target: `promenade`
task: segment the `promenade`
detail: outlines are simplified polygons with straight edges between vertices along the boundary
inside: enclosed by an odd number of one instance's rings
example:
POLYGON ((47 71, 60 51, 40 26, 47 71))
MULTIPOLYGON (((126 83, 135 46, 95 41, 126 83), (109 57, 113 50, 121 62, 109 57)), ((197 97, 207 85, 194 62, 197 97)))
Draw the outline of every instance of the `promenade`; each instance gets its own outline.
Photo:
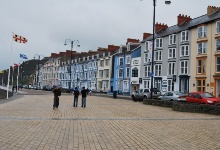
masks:
POLYGON ((53 100, 53 96, 51 92, 31 91, 24 90, 8 100, 9 102, 0 104, 0 150, 71 150, 160 150, 216 150, 220 149, 220 117, 213 115, 195 113, 179 112, 173 111, 169 108, 160 107, 148 105, 130 100, 118 99, 114 99, 109 97, 91 96, 87 96, 87 108, 80 107, 81 103, 81 97, 78 108, 73 107, 73 96, 69 94, 63 94, 60 98, 60 105, 58 109, 52 110, 53 100))

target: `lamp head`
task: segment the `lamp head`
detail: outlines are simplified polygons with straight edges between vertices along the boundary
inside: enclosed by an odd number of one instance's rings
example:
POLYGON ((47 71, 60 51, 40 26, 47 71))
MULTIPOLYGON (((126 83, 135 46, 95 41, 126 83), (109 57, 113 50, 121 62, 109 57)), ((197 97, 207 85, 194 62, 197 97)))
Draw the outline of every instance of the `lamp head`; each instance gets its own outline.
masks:
POLYGON ((67 44, 65 41, 64 45, 66 46, 67 44))
POLYGON ((172 3, 171 2, 170 0, 166 0, 165 3, 166 4, 168 5, 172 3))
POLYGON ((78 47, 80 47, 79 43, 77 46, 78 47))

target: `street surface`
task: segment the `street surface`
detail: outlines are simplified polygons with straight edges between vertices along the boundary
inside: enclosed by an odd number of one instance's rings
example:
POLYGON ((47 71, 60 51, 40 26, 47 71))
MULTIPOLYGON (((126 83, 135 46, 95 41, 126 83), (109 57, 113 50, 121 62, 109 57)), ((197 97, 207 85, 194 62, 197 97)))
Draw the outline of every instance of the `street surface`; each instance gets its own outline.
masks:
POLYGON ((24 89, 9 100, 0 100, 5 102, 0 104, 0 149, 3 150, 33 150, 37 149, 42 150, 101 150, 177 150, 216 150, 220 149, 220 117, 215 115, 181 112, 177 112, 173 111, 169 108, 148 105, 138 102, 134 102, 131 100, 115 99, 108 97, 101 97, 92 95, 87 97, 87 104, 86 108, 81 108, 81 96, 78 107, 73 107, 73 96, 69 94, 62 94, 60 98, 60 105, 58 109, 52 110, 53 100, 53 96, 52 92, 48 91, 28 90, 24 89))

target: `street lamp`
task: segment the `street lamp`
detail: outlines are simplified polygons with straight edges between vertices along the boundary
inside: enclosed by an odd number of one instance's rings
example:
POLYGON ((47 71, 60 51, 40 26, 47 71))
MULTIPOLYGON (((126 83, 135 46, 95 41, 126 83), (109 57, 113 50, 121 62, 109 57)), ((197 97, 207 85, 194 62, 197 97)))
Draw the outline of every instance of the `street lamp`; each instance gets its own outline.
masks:
MULTIPOLYGON (((152 97, 153 95, 153 84, 154 72, 153 74, 154 70, 154 50, 155 44, 154 46, 155 36, 155 12, 156 0, 153 0, 153 33, 152 48, 152 56, 151 71, 152 75, 151 76, 151 98, 154 98, 152 97)), ((166 0, 165 3, 166 4, 168 5, 172 3, 170 2, 172 1, 166 0)))
POLYGON ((34 60, 36 57, 35 56, 39 57, 38 58, 38 64, 37 71, 38 69, 37 78, 37 85, 36 89, 38 89, 39 85, 39 65, 41 55, 43 59, 44 56, 43 55, 35 54, 34 56, 34 60))
POLYGON ((77 40, 66 39, 64 45, 66 46, 68 41, 69 42, 71 43, 71 50, 70 63, 70 79, 69 86, 69 90, 71 90, 71 82, 72 84, 71 77, 71 71, 72 57, 72 51, 74 43, 75 42, 77 42, 77 47, 80 47, 79 41, 77 40))

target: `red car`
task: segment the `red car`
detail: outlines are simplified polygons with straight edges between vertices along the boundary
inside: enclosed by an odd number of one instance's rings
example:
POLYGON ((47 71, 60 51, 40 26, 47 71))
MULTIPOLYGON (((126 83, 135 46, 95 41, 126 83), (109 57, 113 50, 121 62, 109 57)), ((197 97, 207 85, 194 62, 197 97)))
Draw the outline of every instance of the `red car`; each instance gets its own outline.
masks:
POLYGON ((220 99, 214 96, 210 93, 206 92, 192 92, 188 94, 186 98, 186 101, 194 103, 209 104, 213 104, 220 103, 220 99))

